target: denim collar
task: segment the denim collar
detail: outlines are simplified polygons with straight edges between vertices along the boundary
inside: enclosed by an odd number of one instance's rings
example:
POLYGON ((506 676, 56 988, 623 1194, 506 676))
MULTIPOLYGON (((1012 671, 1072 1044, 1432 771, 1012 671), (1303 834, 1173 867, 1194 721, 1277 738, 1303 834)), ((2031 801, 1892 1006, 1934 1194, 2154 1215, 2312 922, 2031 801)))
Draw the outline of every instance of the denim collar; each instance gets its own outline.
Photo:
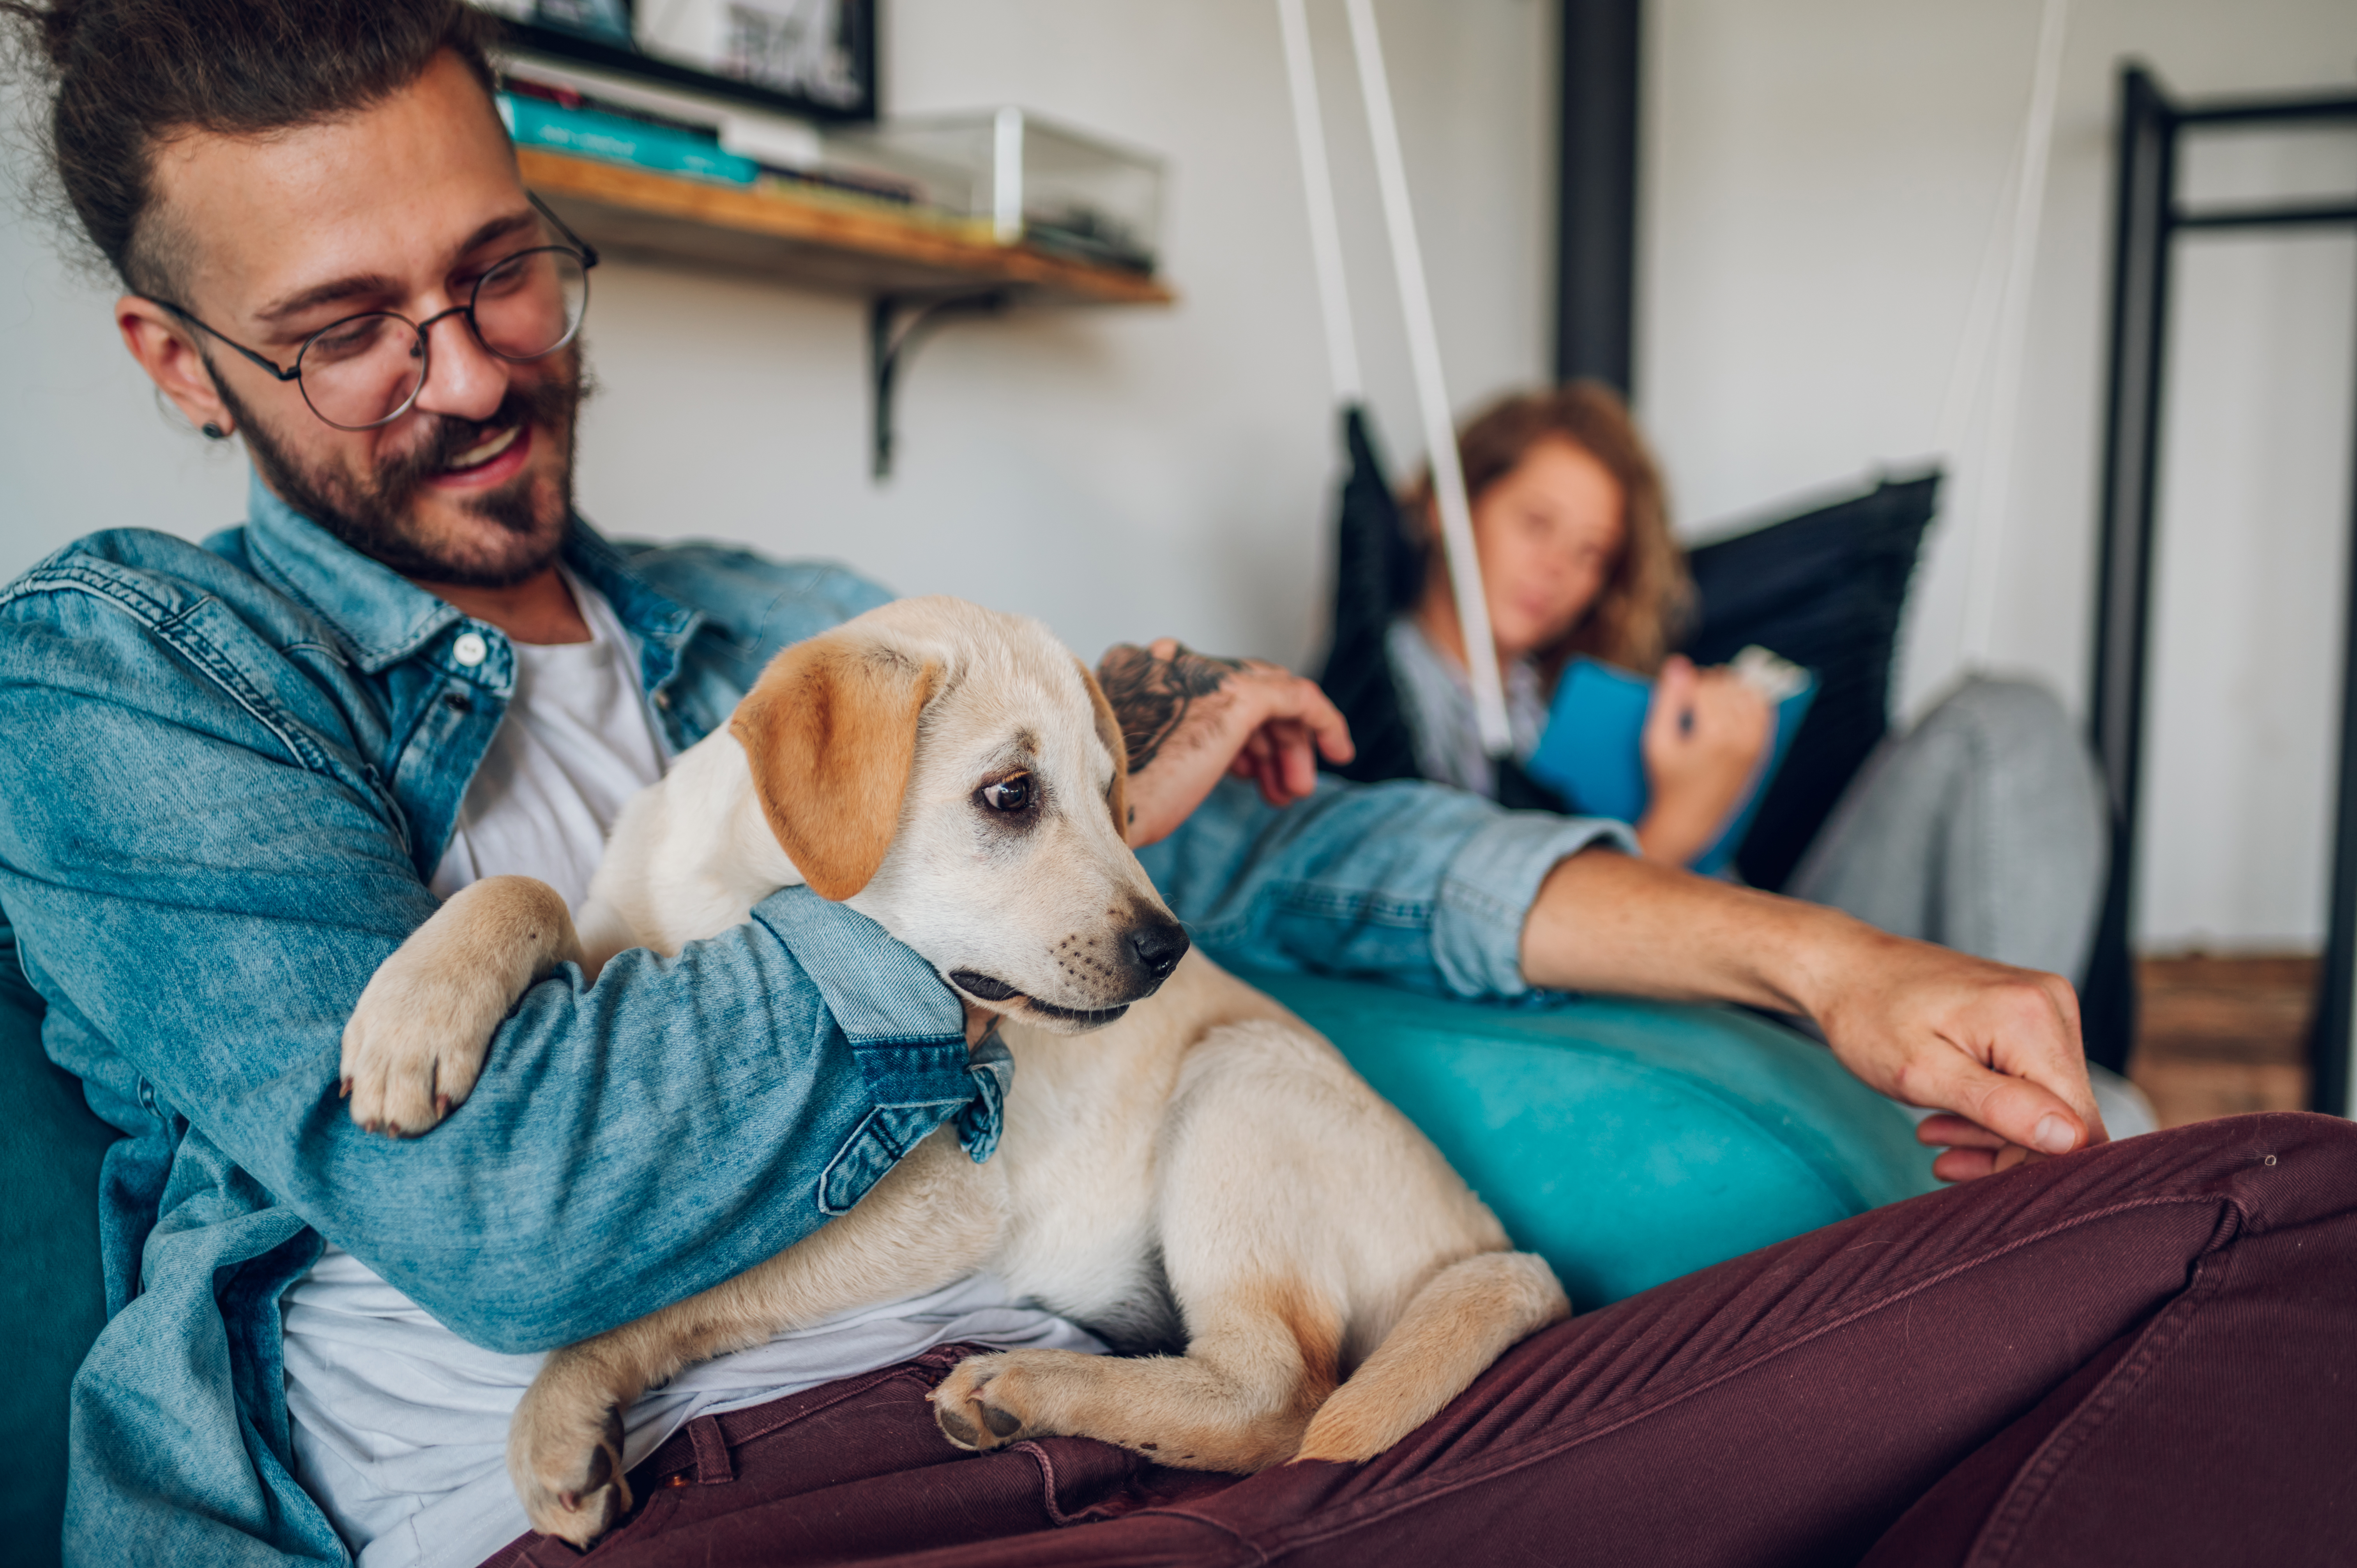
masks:
MULTIPOLYGON (((328 622, 352 652, 361 668, 371 675, 418 653, 463 617, 458 609, 346 544, 281 499, 254 475, 251 478, 246 540, 248 554, 261 575, 328 622)), ((571 520, 562 553, 566 564, 608 599, 621 624, 640 645, 642 688, 651 694, 676 671, 683 648, 706 618, 659 592, 630 569, 627 556, 576 516, 571 520)))

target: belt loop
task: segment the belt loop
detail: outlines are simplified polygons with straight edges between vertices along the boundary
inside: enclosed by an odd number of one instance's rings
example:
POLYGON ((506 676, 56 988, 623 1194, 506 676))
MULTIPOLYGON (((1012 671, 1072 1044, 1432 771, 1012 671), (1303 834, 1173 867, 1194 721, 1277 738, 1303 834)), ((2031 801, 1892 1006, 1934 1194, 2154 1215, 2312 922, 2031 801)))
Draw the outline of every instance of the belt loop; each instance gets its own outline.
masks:
POLYGON ((716 1419, 709 1414, 698 1416, 689 1423, 686 1430, 695 1458, 695 1483, 701 1485, 728 1484, 736 1479, 726 1437, 716 1419))

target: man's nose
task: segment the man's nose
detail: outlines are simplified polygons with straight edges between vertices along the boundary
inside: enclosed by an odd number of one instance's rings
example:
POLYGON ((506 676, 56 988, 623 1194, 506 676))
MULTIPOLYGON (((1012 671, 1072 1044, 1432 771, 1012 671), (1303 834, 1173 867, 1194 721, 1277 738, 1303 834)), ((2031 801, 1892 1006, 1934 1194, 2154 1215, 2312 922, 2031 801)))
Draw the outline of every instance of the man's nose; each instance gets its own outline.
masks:
POLYGON ((466 310, 457 308, 430 318, 422 327, 427 340, 427 375, 414 406, 420 411, 474 422, 489 419, 503 403, 511 383, 511 363, 489 352, 477 338, 466 310))

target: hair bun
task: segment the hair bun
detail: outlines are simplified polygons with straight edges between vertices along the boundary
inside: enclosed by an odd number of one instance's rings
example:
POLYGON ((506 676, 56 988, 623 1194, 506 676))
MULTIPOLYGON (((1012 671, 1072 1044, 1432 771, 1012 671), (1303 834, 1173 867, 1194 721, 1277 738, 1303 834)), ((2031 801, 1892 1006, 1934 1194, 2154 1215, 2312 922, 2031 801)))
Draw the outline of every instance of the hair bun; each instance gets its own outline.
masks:
POLYGON ((445 50, 455 52, 488 92, 494 80, 484 49, 500 27, 496 17, 464 0, 0 0, 0 61, 42 81, 48 111, 43 151, 60 194, 90 242, 135 294, 171 293, 173 252, 142 226, 156 194, 150 186, 156 146, 191 130, 229 136, 256 136, 336 119, 371 106, 412 82, 445 50))
POLYGON ((50 73, 62 73, 86 6, 86 0, 52 0, 46 7, 23 0, 0 0, 0 15, 16 23, 18 46, 43 58, 50 73))

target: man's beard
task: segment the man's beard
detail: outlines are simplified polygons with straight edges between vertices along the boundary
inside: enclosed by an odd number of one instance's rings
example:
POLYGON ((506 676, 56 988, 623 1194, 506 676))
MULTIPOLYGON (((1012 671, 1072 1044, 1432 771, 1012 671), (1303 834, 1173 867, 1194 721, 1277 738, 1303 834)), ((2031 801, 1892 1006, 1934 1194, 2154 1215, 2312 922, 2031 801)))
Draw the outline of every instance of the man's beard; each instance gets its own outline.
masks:
POLYGON ((236 399, 218 374, 213 381, 264 481, 288 505, 358 552, 412 579, 436 584, 499 589, 522 582, 547 567, 561 549, 572 509, 572 472, 578 406, 588 390, 576 349, 566 352, 561 368, 522 388, 512 384, 496 412, 487 420, 470 421, 435 413, 417 446, 379 463, 365 476, 326 466, 307 468, 236 399), (493 431, 529 426, 533 441, 554 440, 561 448, 554 497, 543 496, 539 481, 528 472, 496 489, 454 499, 456 506, 495 525, 490 539, 437 541, 427 537, 414 516, 414 503, 428 481, 493 431))

